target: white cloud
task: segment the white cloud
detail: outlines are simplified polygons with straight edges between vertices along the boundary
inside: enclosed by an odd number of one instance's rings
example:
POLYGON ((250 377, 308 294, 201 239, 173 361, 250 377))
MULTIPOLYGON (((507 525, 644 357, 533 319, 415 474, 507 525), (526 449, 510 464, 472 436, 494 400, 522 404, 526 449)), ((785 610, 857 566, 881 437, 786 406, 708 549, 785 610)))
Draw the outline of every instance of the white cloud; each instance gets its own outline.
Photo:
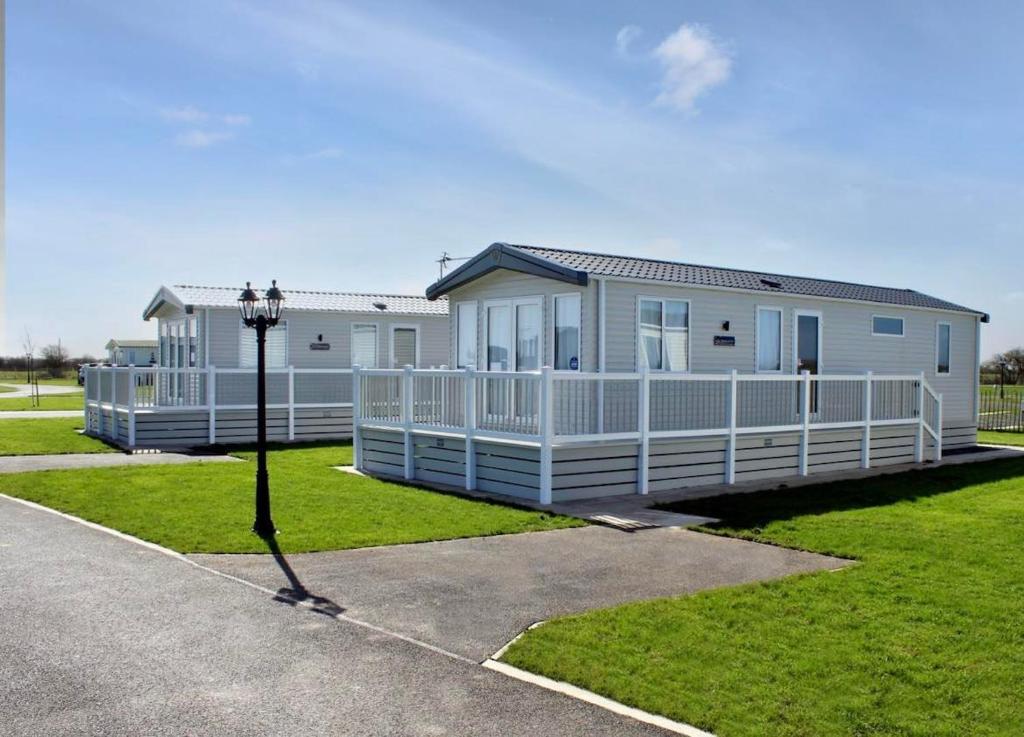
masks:
POLYGON ((250 116, 243 114, 225 114, 220 118, 223 123, 230 126, 246 126, 250 124, 251 120, 250 116))
POLYGON ((282 157, 282 162, 288 165, 293 165, 304 161, 327 160, 332 160, 342 158, 345 153, 343 148, 332 146, 328 146, 309 153, 288 155, 282 157))
POLYGON ((200 124, 210 121, 217 122, 230 126, 242 126, 251 124, 251 119, 249 115, 237 113, 225 114, 214 114, 187 104, 187 106, 162 108, 159 112, 162 118, 173 123, 200 124))
POLYGON ((218 143, 231 139, 234 135, 229 132, 208 131, 197 129, 193 129, 180 134, 175 138, 175 142, 180 146, 188 148, 206 148, 218 143))
POLYGON ((630 54, 632 43, 642 35, 642 29, 635 25, 630 24, 622 27, 616 34, 615 47, 617 54, 622 57, 628 57, 630 54))
POLYGON ((725 82, 731 74, 732 59, 726 49, 716 41, 706 27, 698 24, 682 24, 679 29, 662 41, 653 53, 665 70, 661 84, 662 90, 656 99, 657 103, 673 107, 684 112, 693 112, 696 99, 709 90, 725 82))
POLYGON ((164 108, 160 110, 160 115, 168 121, 186 123, 200 123, 205 121, 209 118, 209 114, 199 109, 192 106, 182 106, 184 107, 164 108))

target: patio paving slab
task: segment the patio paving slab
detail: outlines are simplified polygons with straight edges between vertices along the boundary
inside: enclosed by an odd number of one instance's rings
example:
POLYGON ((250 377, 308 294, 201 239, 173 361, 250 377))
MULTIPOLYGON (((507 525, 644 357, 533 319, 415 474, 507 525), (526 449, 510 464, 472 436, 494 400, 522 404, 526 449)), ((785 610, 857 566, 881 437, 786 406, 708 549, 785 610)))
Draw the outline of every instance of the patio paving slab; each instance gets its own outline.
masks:
POLYGON ((196 463, 242 462, 237 457, 216 455, 196 455, 180 453, 151 453, 135 454, 113 453, 93 453, 87 454, 31 455, 0 457, 0 474, 28 472, 46 470, 57 470, 122 466, 137 466, 196 463))
POLYGON ((189 555, 200 564, 277 591, 286 598, 323 598, 343 608, 350 616, 482 662, 533 623, 555 617, 637 600, 684 594, 710 588, 778 578, 792 574, 841 568, 852 563, 842 559, 666 527, 629 532, 595 526, 574 529, 333 552, 287 555, 189 555))

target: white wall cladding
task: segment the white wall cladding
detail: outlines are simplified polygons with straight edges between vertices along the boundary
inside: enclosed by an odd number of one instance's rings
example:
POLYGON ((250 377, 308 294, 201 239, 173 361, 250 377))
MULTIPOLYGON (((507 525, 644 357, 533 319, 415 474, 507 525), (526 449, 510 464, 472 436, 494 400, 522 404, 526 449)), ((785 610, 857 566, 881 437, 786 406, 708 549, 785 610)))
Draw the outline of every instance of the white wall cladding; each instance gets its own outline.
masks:
MULTIPOLYGON (((287 363, 298 368, 349 368, 351 364, 351 327, 353 323, 377 325, 378 366, 382 368, 390 366, 391 330, 392 325, 417 325, 420 344, 420 368, 447 365, 449 352, 448 339, 449 332, 447 316, 393 315, 382 313, 364 315, 356 314, 290 310, 286 306, 285 315, 288 325, 288 354, 287 363), (309 344, 319 342, 319 335, 330 345, 330 350, 311 350, 309 344)), ((209 313, 209 363, 220 368, 235 368, 239 366, 239 315, 236 309, 210 308, 209 313)), ((197 310, 201 331, 206 327, 204 310, 197 310)), ((207 365, 203 362, 205 339, 200 339, 200 366, 207 365)))
POLYGON ((973 420, 975 414, 976 340, 976 319, 973 315, 909 309, 891 305, 859 304, 773 294, 751 294, 646 283, 607 281, 607 334, 606 359, 608 372, 636 370, 636 303, 639 295, 690 300, 691 370, 696 373, 723 372, 735 368, 746 374, 755 371, 755 333, 756 309, 759 305, 783 308, 782 369, 787 373, 795 372, 793 338, 794 310, 802 309, 822 312, 822 373, 853 374, 868 370, 882 374, 910 374, 924 370, 928 381, 943 397, 946 422, 973 420), (935 374, 936 325, 939 321, 952 323, 952 366, 950 375, 935 374), (871 336, 872 316, 878 314, 902 317, 905 322, 905 337, 871 336), (735 347, 713 346, 715 335, 735 336, 735 347), (730 321, 730 331, 722 330, 723 321, 730 321))

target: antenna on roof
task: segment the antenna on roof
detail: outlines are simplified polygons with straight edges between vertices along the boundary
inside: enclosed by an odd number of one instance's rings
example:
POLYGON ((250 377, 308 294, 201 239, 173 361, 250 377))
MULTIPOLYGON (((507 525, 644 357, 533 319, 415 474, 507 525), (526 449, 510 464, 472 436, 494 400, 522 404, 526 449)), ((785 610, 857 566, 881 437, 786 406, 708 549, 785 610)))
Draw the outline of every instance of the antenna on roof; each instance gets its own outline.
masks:
POLYGON ((438 259, 440 275, 439 278, 443 278, 450 262, 455 261, 461 261, 468 260, 472 257, 452 257, 446 250, 442 255, 440 259, 438 259))

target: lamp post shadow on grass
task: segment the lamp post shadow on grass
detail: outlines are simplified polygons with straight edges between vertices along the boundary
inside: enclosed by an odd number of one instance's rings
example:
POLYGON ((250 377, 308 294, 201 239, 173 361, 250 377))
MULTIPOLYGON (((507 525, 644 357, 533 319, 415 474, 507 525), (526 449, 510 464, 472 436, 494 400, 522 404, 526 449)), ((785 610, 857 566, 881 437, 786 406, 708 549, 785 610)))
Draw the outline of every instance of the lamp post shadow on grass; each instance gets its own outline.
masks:
POLYGON ((293 606, 302 605, 307 606, 314 612, 332 617, 342 615, 346 609, 327 598, 316 595, 310 592, 298 577, 280 548, 273 535, 262 537, 279 568, 288 580, 288 586, 279 588, 272 600, 293 606))

